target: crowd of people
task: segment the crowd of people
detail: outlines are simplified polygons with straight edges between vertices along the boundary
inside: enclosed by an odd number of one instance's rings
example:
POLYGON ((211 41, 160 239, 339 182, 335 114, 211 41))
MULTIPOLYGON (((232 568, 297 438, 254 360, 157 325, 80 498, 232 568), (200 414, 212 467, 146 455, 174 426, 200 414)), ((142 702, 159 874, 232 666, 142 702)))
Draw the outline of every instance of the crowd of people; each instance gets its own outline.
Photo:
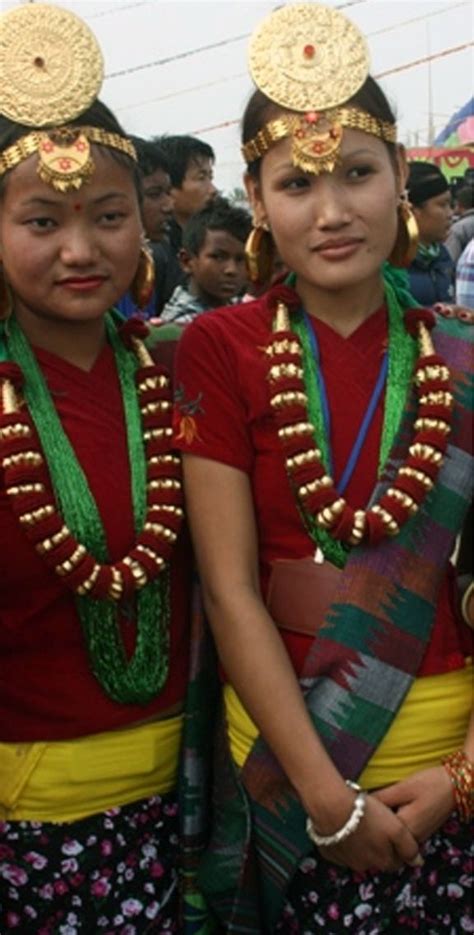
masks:
MULTIPOLYGON (((220 254, 220 266, 215 265, 215 274, 208 265, 207 282, 201 293, 190 257, 197 257, 196 246, 188 249, 189 243, 196 242, 195 229, 217 231, 216 218, 225 215, 221 228, 242 245, 247 240, 251 225, 251 216, 248 209, 230 203, 218 193, 213 183, 214 153, 209 146, 196 138, 180 136, 145 140, 133 138, 143 179, 143 223, 155 262, 155 278, 153 291, 145 308, 139 310, 129 294, 119 301, 118 307, 126 317, 139 314, 146 320, 152 319, 154 324, 173 320, 186 325, 200 312, 243 299, 249 287, 254 295, 255 289, 244 267, 244 255, 234 242, 232 249, 216 250, 210 238, 207 253, 210 258, 215 253, 220 254), (173 184, 167 166, 171 164, 183 167, 173 184), (229 291, 220 287, 223 279, 233 284, 229 291), (240 272, 237 267, 241 253, 240 272)), ((474 237, 474 185, 462 184, 454 196, 444 175, 435 163, 422 160, 409 163, 406 192, 418 230, 418 248, 407 268, 411 295, 423 306, 449 302, 474 309, 473 241, 474 237)), ((282 263, 275 268, 275 275, 282 272, 282 263)), ((199 251, 203 248, 202 234, 199 251)))
POLYGON ((89 26, 61 6, 26 4, 1 15, 0 160, 0 931, 38 935, 238 935, 388 935, 474 932, 471 903, 474 736, 472 712, 472 386, 474 215, 471 185, 460 186, 454 204, 447 181, 435 163, 407 161, 386 95, 370 74, 367 44, 356 26, 337 8, 307 3, 279 7, 256 28, 249 46, 249 69, 255 87, 241 120, 247 206, 235 205, 215 188, 213 148, 190 135, 130 136, 100 99, 103 55, 89 26), (56 65, 68 61, 60 80, 56 65))

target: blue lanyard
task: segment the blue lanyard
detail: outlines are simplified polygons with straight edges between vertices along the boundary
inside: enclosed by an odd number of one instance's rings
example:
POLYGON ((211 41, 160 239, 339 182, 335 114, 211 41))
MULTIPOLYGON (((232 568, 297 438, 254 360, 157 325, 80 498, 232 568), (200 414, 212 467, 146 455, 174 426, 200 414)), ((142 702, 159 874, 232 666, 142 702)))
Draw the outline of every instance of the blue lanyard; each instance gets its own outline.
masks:
MULTIPOLYGON (((340 479, 336 486, 338 493, 342 495, 345 491, 352 477, 358 461, 371 424, 385 385, 388 369, 388 350, 383 355, 379 374, 355 441, 340 479)), ((331 448, 331 421, 326 386, 320 362, 320 354, 318 341, 308 313, 304 311, 303 314, 316 365, 316 373, 320 397, 323 420, 329 455, 329 471, 334 477, 331 448)))

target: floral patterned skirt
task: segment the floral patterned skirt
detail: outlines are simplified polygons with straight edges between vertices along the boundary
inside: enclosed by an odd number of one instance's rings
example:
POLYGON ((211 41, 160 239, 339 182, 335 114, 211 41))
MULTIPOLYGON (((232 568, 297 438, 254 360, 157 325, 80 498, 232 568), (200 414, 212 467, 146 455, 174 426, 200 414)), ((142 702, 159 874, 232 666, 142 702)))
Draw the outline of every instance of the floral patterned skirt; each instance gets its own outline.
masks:
POLYGON ((167 935, 178 932, 178 820, 175 792, 112 809, 72 823, 57 823, 30 821, 0 822, 0 931, 36 935, 101 935, 141 935, 146 932, 167 935))
POLYGON ((425 861, 423 867, 413 868, 406 866, 394 874, 358 874, 325 862, 315 854, 302 862, 292 882, 282 916, 275 931, 284 935, 313 935, 320 931, 327 935, 382 935, 406 935, 412 931, 425 935, 460 935, 474 932, 474 921, 471 913, 472 901, 472 862, 473 854, 471 830, 453 817, 420 849, 425 861))

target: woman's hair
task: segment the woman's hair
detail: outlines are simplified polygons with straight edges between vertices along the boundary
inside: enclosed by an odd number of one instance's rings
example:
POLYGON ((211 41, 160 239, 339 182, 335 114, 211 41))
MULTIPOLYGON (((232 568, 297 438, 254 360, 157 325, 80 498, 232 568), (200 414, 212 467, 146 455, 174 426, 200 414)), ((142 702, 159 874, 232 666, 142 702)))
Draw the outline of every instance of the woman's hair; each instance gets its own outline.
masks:
MULTIPOLYGON (((112 112, 100 100, 96 100, 86 111, 66 124, 61 125, 73 127, 90 126, 105 130, 127 138, 126 133, 112 112)), ((36 129, 47 130, 53 128, 37 128, 17 123, 0 114, 0 153, 5 149, 36 129)), ((111 147, 107 147, 108 154, 132 173, 140 201, 141 199, 141 190, 140 173, 136 163, 126 154, 111 147)), ((0 180, 0 198, 3 193, 5 181, 8 177, 8 171, 0 180)))
MULTIPOLYGON (((283 112, 294 112, 288 111, 269 99, 263 92, 257 89, 252 95, 248 102, 242 119, 241 130, 241 140, 243 145, 252 140, 268 121, 275 118, 283 112)), ((349 101, 345 102, 344 106, 353 106, 365 111, 373 117, 383 122, 395 124, 396 120, 394 113, 384 93, 378 83, 369 75, 363 85, 349 101)), ((248 171, 251 176, 258 177, 260 168, 261 158, 248 165, 248 171)), ((396 147, 393 143, 384 142, 395 164, 396 147)))

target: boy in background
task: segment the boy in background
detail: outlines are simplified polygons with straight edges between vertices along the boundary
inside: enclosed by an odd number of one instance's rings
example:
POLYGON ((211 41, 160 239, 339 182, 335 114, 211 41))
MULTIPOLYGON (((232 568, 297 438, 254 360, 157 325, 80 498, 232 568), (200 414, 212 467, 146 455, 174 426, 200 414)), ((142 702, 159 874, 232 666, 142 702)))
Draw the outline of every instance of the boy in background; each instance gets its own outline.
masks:
POLYGON ((164 289, 162 253, 172 219, 173 203, 171 192, 171 182, 167 157, 158 143, 137 137, 130 137, 136 150, 142 199, 141 207, 144 232, 155 264, 155 280, 153 292, 146 307, 139 311, 130 292, 126 293, 117 304, 119 311, 127 318, 138 315, 146 320, 156 316, 159 310, 159 300, 164 289))
POLYGON ((160 318, 161 322, 173 322, 180 325, 187 324, 195 317, 212 308, 230 304, 240 299, 247 286, 247 276, 245 258, 245 243, 251 228, 251 217, 245 210, 234 206, 222 197, 216 197, 209 205, 191 217, 184 229, 182 246, 179 257, 186 279, 185 283, 176 287, 160 318))
POLYGON ((170 298, 176 286, 183 284, 184 276, 179 259, 184 228, 192 216, 208 205, 218 193, 213 181, 215 156, 211 146, 198 138, 187 135, 165 135, 155 137, 154 141, 167 158, 171 185, 169 190, 173 200, 173 213, 168 229, 167 236, 160 246, 159 253, 155 258, 157 275, 159 284, 156 309, 158 316, 170 298))

